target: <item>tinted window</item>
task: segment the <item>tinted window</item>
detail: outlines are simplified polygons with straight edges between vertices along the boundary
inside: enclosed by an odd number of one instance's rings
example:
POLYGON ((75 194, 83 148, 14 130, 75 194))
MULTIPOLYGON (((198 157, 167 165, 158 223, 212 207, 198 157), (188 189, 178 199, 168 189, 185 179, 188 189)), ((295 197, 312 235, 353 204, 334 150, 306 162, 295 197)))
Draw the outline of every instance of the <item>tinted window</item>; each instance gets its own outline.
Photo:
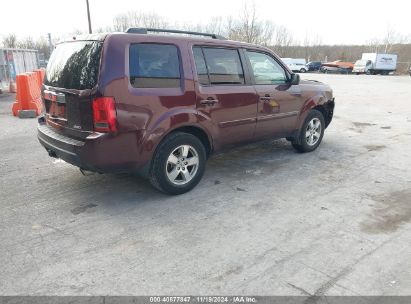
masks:
POLYGON ((129 66, 130 78, 130 82, 133 87, 140 88, 165 88, 180 87, 180 62, 177 47, 173 45, 159 44, 134 44, 130 46, 129 66))
POLYGON ((285 83, 287 80, 285 70, 281 66, 275 59, 270 56, 263 53, 248 51, 247 50, 247 54, 251 64, 256 84, 260 85, 271 84, 285 83))
POLYGON ((240 84, 244 84, 244 74, 239 54, 237 50, 230 49, 214 48, 203 48, 207 70, 208 69, 210 84, 215 85, 240 84))
POLYGON ((194 58, 196 66, 197 73, 200 84, 207 85, 210 83, 209 78, 207 67, 205 61, 203 54, 202 49, 198 47, 194 47, 193 50, 194 58))
POLYGON ((97 83, 102 43, 95 41, 78 41, 59 44, 53 52, 48 63, 44 83, 50 86, 71 89, 92 89, 97 83))

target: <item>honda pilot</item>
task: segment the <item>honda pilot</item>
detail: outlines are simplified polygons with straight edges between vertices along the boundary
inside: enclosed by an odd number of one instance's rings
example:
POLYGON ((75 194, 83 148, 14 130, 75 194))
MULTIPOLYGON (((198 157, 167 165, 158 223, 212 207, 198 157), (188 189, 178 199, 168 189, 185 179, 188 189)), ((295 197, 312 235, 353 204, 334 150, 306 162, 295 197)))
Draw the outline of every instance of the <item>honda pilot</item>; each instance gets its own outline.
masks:
POLYGON ((169 194, 181 194, 190 190, 198 184, 204 173, 207 159, 214 153, 253 142, 271 139, 286 138, 298 152, 309 152, 315 150, 321 143, 325 130, 332 120, 334 107, 333 93, 330 87, 317 81, 300 80, 270 49, 260 46, 228 40, 213 34, 155 29, 132 28, 123 33, 114 33, 80 36, 60 42, 56 47, 48 63, 42 93, 45 113, 39 118, 38 139, 52 157, 57 157, 83 170, 101 173, 110 172, 139 172, 148 178, 154 187, 169 194))

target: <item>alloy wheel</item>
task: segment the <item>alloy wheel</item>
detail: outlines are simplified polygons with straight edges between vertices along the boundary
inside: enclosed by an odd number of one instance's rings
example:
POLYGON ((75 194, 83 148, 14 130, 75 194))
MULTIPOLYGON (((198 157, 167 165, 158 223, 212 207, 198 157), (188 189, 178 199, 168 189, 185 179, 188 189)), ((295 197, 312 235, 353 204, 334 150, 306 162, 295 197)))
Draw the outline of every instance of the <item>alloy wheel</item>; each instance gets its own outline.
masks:
POLYGON ((322 127, 320 119, 316 118, 313 118, 307 125, 305 136, 306 142, 309 146, 314 146, 319 140, 321 136, 322 127))
POLYGON ((166 175, 170 182, 176 185, 182 185, 186 184, 192 180, 195 176, 198 170, 199 164, 199 159, 197 151, 192 146, 188 145, 181 145, 174 149, 169 156, 166 163, 166 175))

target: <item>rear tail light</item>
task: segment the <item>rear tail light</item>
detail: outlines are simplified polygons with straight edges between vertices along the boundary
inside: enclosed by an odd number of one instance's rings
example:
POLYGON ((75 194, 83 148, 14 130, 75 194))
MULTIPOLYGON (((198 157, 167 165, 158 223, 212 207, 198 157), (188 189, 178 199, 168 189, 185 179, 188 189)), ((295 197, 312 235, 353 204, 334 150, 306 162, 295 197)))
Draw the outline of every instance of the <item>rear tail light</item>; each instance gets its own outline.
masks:
POLYGON ((93 100, 92 106, 93 108, 94 130, 98 132, 113 132, 117 131, 117 123, 115 105, 115 101, 113 97, 101 97, 93 100))

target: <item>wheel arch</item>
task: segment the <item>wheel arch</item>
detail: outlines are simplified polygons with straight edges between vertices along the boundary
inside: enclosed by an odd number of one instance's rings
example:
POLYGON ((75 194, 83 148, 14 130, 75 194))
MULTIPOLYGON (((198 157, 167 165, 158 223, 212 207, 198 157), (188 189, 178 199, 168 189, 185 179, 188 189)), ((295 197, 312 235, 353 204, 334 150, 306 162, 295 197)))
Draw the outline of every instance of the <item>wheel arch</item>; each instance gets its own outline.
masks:
POLYGON ((298 125, 297 123, 296 130, 299 130, 304 122, 305 119, 308 114, 312 109, 316 109, 322 113, 327 127, 331 121, 333 108, 334 108, 334 103, 332 100, 330 109, 330 101, 323 95, 316 95, 316 96, 309 99, 305 102, 299 114, 298 125))
POLYGON ((306 100, 303 105, 298 115, 298 118, 292 134, 287 137, 287 140, 292 141, 298 144, 300 143, 300 131, 305 121, 307 116, 311 110, 318 110, 322 115, 324 119, 326 129, 332 120, 335 103, 334 102, 334 98, 329 99, 322 94, 319 94, 306 100))
POLYGON ((325 128, 327 128, 331 121, 332 115, 330 115, 330 108, 325 104, 319 104, 317 105, 310 110, 317 110, 322 113, 325 123, 325 128))
POLYGON ((194 109, 181 108, 164 113, 147 126, 143 133, 142 139, 139 142, 139 147, 138 160, 140 169, 138 171, 143 176, 147 176, 152 162, 153 157, 157 151, 159 144, 168 136, 172 133, 180 131, 195 135, 204 144, 206 151, 206 156, 209 157, 214 150, 214 141, 212 135, 212 130, 208 130, 204 125, 204 121, 208 120, 194 109))
POLYGON ((197 137, 203 144, 209 157, 213 150, 213 142, 211 134, 199 123, 205 119, 202 116, 198 114, 196 110, 191 110, 189 111, 180 111, 161 116, 156 122, 153 127, 146 131, 146 135, 142 145, 144 146, 154 153, 161 142, 169 135, 176 132, 183 132, 191 134, 197 137))
POLYGON ((198 125, 194 125, 188 124, 189 125, 185 125, 177 127, 173 129, 166 133, 162 139, 160 140, 158 144, 168 136, 173 133, 180 132, 182 132, 190 134, 198 138, 202 143, 203 144, 206 151, 207 158, 209 157, 213 150, 213 146, 212 142, 211 137, 203 128, 198 125))

